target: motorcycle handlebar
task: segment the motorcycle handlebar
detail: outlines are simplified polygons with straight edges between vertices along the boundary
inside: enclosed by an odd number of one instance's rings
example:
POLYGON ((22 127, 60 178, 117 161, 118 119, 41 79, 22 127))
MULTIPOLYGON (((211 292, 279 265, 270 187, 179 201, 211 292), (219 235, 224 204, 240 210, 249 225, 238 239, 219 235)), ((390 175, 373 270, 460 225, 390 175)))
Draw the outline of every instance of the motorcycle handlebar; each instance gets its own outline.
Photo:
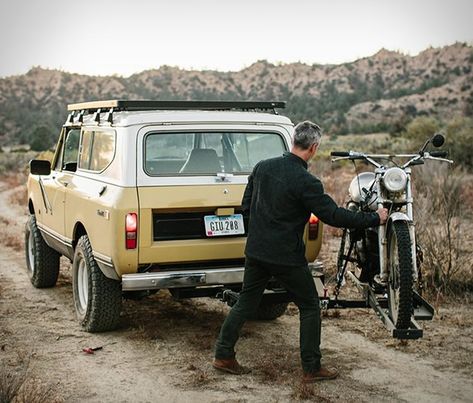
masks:
POLYGON ((351 154, 349 152, 343 151, 333 151, 329 154, 333 157, 347 157, 351 154))
POLYGON ((446 151, 432 151, 428 154, 430 154, 430 156, 440 158, 444 158, 448 156, 448 152, 446 151))

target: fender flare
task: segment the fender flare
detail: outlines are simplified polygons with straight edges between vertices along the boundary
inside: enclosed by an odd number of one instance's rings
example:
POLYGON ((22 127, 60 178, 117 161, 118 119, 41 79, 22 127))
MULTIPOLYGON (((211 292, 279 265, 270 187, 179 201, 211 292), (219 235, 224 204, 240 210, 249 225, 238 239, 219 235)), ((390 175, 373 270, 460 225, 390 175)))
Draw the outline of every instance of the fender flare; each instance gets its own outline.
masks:
MULTIPOLYGON (((106 277, 113 280, 122 281, 116 272, 112 259, 109 257, 101 254, 94 251, 92 247, 92 250, 93 256, 99 268, 104 275, 106 277)), ((73 233, 73 256, 77 242, 82 235, 88 235, 87 231, 84 225, 81 221, 77 221, 74 226, 73 233)), ((92 242, 89 237, 89 241, 92 246, 92 242)))

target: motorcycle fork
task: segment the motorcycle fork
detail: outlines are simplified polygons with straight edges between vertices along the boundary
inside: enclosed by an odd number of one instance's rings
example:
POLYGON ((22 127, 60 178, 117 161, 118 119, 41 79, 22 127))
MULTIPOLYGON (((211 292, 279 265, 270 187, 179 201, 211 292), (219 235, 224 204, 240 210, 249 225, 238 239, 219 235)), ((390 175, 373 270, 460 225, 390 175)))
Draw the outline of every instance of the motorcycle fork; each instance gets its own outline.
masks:
MULTIPOLYGON (((379 258, 380 274, 379 274, 381 282, 387 282, 388 278, 388 274, 386 265, 387 259, 387 240, 386 235, 387 223, 378 226, 378 236, 379 258)), ((384 172, 384 170, 379 168, 375 170, 376 175, 375 182, 375 187, 378 201, 377 205, 378 209, 384 207, 382 196, 380 181, 381 176, 384 172)))

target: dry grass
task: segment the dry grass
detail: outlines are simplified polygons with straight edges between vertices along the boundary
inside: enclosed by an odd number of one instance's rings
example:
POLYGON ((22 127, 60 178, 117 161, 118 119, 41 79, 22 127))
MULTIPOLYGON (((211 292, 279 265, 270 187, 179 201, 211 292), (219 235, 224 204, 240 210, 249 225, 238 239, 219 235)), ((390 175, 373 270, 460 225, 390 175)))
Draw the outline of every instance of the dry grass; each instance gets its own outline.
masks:
POLYGON ((28 169, 28 164, 30 160, 36 157, 37 153, 28 151, 30 152, 20 152, 4 153, 0 153, 0 175, 8 175, 20 173, 23 175, 25 175, 28 169))
POLYGON ((293 385, 291 397, 297 400, 306 400, 318 402, 331 402, 332 400, 322 395, 318 389, 317 385, 310 384, 306 384, 302 383, 297 383, 293 385))
POLYGON ((473 239, 471 239, 471 213, 464 195, 463 188, 467 188, 467 195, 469 195, 471 178, 461 171, 448 169, 448 167, 438 165, 419 168, 416 178, 418 184, 416 198, 416 229, 419 243, 423 250, 424 264, 422 265, 424 272, 424 282, 429 290, 435 290, 438 299, 441 294, 456 295, 473 290, 473 272, 471 268, 471 262, 473 258, 473 239))
POLYGON ((9 369, 6 362, 1 363, 0 368, 0 403, 54 403, 63 401, 58 395, 51 384, 46 384, 31 375, 30 365, 31 361, 31 355, 19 355, 17 363, 11 364, 9 369))
POLYGON ((24 250, 24 242, 23 238, 15 234, 8 233, 4 233, 0 240, 1 243, 5 246, 14 249, 14 250, 19 252, 24 250))
POLYGON ((27 190, 26 186, 20 186, 16 187, 15 192, 11 194, 8 201, 13 205, 17 205, 26 207, 28 203, 28 197, 27 190))
POLYGON ((203 370, 194 366, 195 365, 190 365, 187 369, 193 373, 189 378, 187 384, 192 387, 205 387, 218 379, 213 372, 211 373, 206 370, 203 370))
POLYGON ((2 216, 0 216, 0 224, 3 226, 7 227, 13 224, 12 221, 7 218, 6 218, 2 216))

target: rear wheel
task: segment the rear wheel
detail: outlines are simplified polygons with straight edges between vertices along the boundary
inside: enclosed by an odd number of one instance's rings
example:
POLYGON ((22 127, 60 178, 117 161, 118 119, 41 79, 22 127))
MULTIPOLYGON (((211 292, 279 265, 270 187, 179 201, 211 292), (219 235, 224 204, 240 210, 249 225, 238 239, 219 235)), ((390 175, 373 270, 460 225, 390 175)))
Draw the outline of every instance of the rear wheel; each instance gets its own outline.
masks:
POLYGON ((389 312, 392 320, 396 327, 400 329, 407 329, 410 327, 411 317, 413 310, 413 268, 411 242, 408 224, 402 221, 397 221, 392 224, 388 237, 388 267, 389 273, 388 300, 389 312))
MULTIPOLYGON (((363 270, 361 261, 358 250, 358 247, 360 243, 361 235, 359 231, 350 230, 346 228, 343 231, 337 256, 337 282, 342 273, 344 265, 347 264, 346 269, 343 275, 345 275, 347 270, 351 270, 360 281, 364 281, 362 278, 363 274, 363 270)), ((340 285, 344 285, 344 279, 342 279, 340 285)))
POLYGON ((93 256, 92 248, 88 236, 85 235, 80 238, 76 247, 72 268, 73 270, 73 297, 77 316, 83 328, 89 332, 101 332, 115 329, 118 325, 122 299, 120 282, 105 277, 98 266, 93 256))
POLYGON ((33 286, 37 288, 43 288, 52 287, 56 284, 59 272, 60 262, 60 254, 46 244, 37 226, 35 216, 31 214, 25 227, 25 250, 28 275, 33 286))
POLYGON ((256 317, 260 320, 273 320, 283 315, 287 309, 288 303, 274 303, 270 304, 266 303, 263 303, 259 306, 256 317))

